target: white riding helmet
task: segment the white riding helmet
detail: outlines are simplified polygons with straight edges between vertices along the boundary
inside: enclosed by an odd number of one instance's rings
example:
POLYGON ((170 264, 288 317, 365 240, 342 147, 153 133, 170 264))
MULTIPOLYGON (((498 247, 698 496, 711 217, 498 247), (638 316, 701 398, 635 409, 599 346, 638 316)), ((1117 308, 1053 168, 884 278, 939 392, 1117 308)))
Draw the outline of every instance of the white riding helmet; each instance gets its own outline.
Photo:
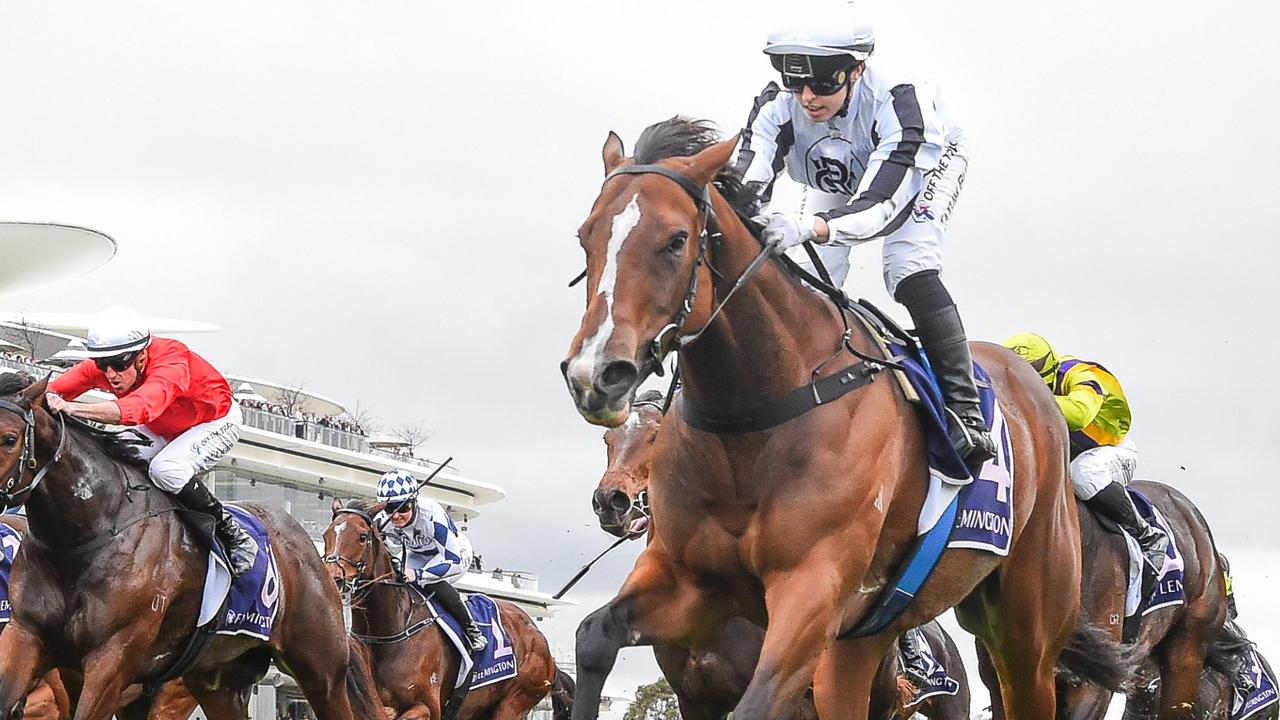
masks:
POLYGON ((377 496, 378 500, 389 503, 398 503, 416 498, 419 487, 419 483, 415 476, 406 471, 397 469, 386 472, 380 479, 377 488, 377 496))
POLYGON ((134 312, 119 308, 113 308, 100 315, 88 330, 86 341, 86 358, 99 358, 112 357, 133 352, 139 352, 151 343, 151 334, 134 312))
POLYGON ((771 55, 799 55, 825 57, 846 56, 856 62, 864 61, 874 52, 875 38, 873 27, 858 16, 851 4, 847 4, 814 14, 798 22, 769 34, 764 53, 771 55))

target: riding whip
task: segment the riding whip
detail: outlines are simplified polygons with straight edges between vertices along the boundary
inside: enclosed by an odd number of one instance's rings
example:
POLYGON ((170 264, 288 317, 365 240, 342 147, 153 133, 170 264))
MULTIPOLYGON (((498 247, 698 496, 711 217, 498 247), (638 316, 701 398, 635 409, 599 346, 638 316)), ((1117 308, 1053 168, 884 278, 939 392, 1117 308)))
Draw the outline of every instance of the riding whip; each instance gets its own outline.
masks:
POLYGON ((585 565, 568 581, 566 585, 553 595, 553 599, 559 599, 579 581, 588 572, 590 568, 606 554, 614 549, 627 540, 632 539, 635 535, 626 535, 619 538, 607 548, 585 565))

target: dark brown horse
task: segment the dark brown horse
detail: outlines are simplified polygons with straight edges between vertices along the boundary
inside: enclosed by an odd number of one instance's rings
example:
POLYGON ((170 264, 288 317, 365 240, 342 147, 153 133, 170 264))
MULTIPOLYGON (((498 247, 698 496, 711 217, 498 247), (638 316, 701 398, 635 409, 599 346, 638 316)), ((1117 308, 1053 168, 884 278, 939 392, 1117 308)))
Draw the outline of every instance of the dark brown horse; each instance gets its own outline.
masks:
MULTIPOLYGON (((38 677, 52 668, 69 668, 84 677, 74 715, 77 720, 106 720, 120 708, 129 685, 158 678, 170 668, 193 635, 207 569, 207 550, 176 513, 173 498, 151 487, 145 464, 124 458, 118 441, 71 420, 52 417, 44 403, 46 381, 7 375, 0 386, 0 479, 9 504, 26 503, 30 527, 15 561, 19 566, 11 588, 14 618, 0 637, 0 718, 7 719, 38 677)), ((304 529, 284 511, 246 503, 245 509, 260 518, 267 528, 279 569, 280 610, 269 642, 243 636, 215 635, 183 677, 207 716, 216 720, 244 718, 250 689, 274 660, 295 678, 318 717, 327 719, 382 718, 365 675, 347 666, 359 657, 345 635, 340 599, 304 529)), ((143 718, 152 700, 145 695, 118 713, 121 717, 143 718)))
MULTIPOLYGON (((714 641, 696 651, 677 645, 654 644, 653 651, 659 665, 676 694, 684 720, 713 720, 725 718, 745 692, 758 660, 764 638, 764 630, 741 617, 727 620, 714 641)), ((644 499, 647 495, 653 448, 663 417, 664 400, 660 392, 650 391, 633 401, 630 417, 622 424, 603 433, 607 451, 607 467, 593 495, 593 505, 602 529, 617 536, 641 537, 649 520, 644 499)), ((869 717, 878 720, 911 715, 902 711, 907 707, 933 720, 968 720, 970 697, 964 665, 954 641, 937 622, 930 622, 922 630, 932 652, 960 685, 956 694, 928 697, 917 707, 911 706, 912 687, 902 673, 900 656, 893 648, 880 665, 873 685, 869 717)), ((817 718, 810 698, 805 696, 800 717, 817 718)))
POLYGON ((660 643, 699 647, 729 618, 741 616, 768 628, 752 681, 733 713, 738 720, 774 720, 790 716, 812 683, 818 714, 826 720, 863 720, 876 667, 897 636, 955 606, 961 625, 981 638, 995 658, 1006 706, 1015 720, 1044 720, 1055 712, 1054 666, 1068 641, 1097 637, 1075 631, 1079 610, 1079 531, 1067 480, 1067 432, 1056 403, 1030 366, 1004 348, 978 343, 973 349, 996 388, 1014 448, 1012 549, 1006 559, 968 549, 948 549, 905 612, 869 638, 848 634, 877 600, 913 543, 928 479, 924 438, 915 410, 891 380, 855 356, 885 357, 865 329, 770 259, 725 303, 729 293, 763 250, 730 201, 743 199, 724 170, 735 141, 716 142, 705 126, 676 118, 645 130, 631 159, 612 133, 602 149, 606 181, 578 235, 586 255, 586 312, 561 367, 577 409, 590 422, 612 426, 626 421, 636 387, 677 343, 684 386, 680 408, 658 431, 650 483, 651 539, 614 601, 587 617, 577 631, 578 720, 594 718, 601 689, 621 646, 660 643), (760 406, 847 371, 866 386, 780 424, 740 433, 696 430, 685 418, 692 414, 722 424, 759 415, 760 406))
MULTIPOLYGON (((38 680, 25 701, 24 720, 67 720, 71 717, 73 701, 60 670, 53 669, 38 680)), ((186 720, 198 705, 180 679, 164 684, 158 691, 148 714, 148 720, 186 720)), ((20 515, 6 514, 0 516, 0 522, 15 530, 21 536, 26 536, 28 529, 27 519, 20 515)), ((143 687, 134 685, 125 694, 121 705, 129 705, 141 695, 143 687)), ((78 693, 80 685, 78 674, 71 674, 72 688, 78 693)))
MULTIPOLYGON (((1199 720, 1231 720, 1234 700, 1234 679, 1247 659, 1247 654, 1253 645, 1234 622, 1228 622, 1209 649, 1200 683, 1200 694, 1195 717, 1199 720)), ((1125 709, 1124 720, 1155 720, 1158 713, 1161 682, 1158 676, 1145 683, 1131 695, 1125 709)), ((1276 720, 1280 715, 1280 704, 1275 704, 1251 716, 1251 720, 1276 720)), ((1272 678, 1276 677, 1267 660, 1259 654, 1258 658, 1265 672, 1272 678)))
MULTIPOLYGON (((1146 687, 1156 678, 1177 706, 1163 709, 1176 718, 1176 712, 1191 713, 1188 717, 1200 717, 1190 709, 1200 695, 1201 678, 1206 656, 1221 633, 1228 612, 1223 571, 1210 529, 1200 512, 1188 498, 1168 485, 1142 480, 1133 484, 1155 505, 1168 522, 1183 559, 1185 604, 1156 609, 1143 618, 1128 654, 1145 660, 1137 670, 1135 687, 1146 687)), ((1107 628, 1114 640, 1121 640, 1130 559, 1123 536, 1104 527, 1082 502, 1077 504, 1082 535, 1083 557, 1087 566, 1082 585, 1082 612, 1098 626, 1107 628)), ((1073 720, 1102 720, 1112 699, 1111 691, 1080 682, 1061 682, 1059 716, 1073 720)), ((982 648, 978 648, 980 676, 992 688, 994 678, 982 648)), ((993 692, 993 717, 1002 718, 999 699, 993 692)))
MULTIPOLYGON (((335 585, 343 590, 351 605, 352 636, 363 641, 370 655, 373 674, 384 704, 394 710, 399 718, 439 720, 456 683, 460 662, 459 655, 432 619, 420 593, 398 580, 380 529, 373 519, 385 504, 353 499, 335 508, 333 520, 324 533, 326 566, 335 585)), ((518 668, 516 677, 470 691, 455 717, 459 720, 520 720, 556 686, 557 669, 545 638, 525 612, 510 602, 497 600, 501 621, 510 637, 518 668)), ((572 691, 561 687, 555 702, 572 701, 572 691)))

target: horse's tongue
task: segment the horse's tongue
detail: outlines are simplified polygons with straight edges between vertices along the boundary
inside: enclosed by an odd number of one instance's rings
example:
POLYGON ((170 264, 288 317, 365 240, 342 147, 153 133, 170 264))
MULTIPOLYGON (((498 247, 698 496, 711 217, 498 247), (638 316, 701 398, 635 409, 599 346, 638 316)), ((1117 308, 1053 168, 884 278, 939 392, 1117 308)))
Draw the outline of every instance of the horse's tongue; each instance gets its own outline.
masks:
POLYGON ((649 522, 649 517, 641 517, 632 521, 628 527, 628 534, 633 535, 643 534, 647 529, 649 522))

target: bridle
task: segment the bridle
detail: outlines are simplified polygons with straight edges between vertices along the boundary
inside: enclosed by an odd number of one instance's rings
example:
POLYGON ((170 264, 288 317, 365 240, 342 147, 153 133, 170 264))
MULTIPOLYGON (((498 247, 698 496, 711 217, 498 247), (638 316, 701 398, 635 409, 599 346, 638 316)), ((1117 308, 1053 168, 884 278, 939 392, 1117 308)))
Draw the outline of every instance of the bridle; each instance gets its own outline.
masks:
POLYGON ((421 592, 417 593, 406 583, 394 578, 394 574, 377 577, 366 577, 365 572, 374 564, 378 547, 384 542, 373 518, 365 511, 355 508, 338 508, 334 514, 351 514, 369 522, 370 541, 358 562, 334 552, 323 557, 321 562, 344 568, 342 591, 348 604, 355 605, 368 590, 378 584, 391 585, 404 588, 410 592, 410 606, 404 629, 392 635, 384 636, 375 636, 349 632, 350 636, 368 644, 390 644, 405 640, 434 623, 436 618, 429 613, 426 617, 415 622, 412 618, 415 608, 419 603, 416 598, 426 599, 421 592), (355 572, 351 580, 346 579, 345 567, 349 567, 355 572))
POLYGON ((365 550, 357 562, 336 552, 326 555, 321 559, 324 564, 338 566, 343 572, 342 593, 353 600, 357 600, 372 586, 380 582, 385 582, 388 578, 367 576, 365 571, 371 568, 376 558, 377 546, 382 543, 381 534, 375 531, 376 525, 373 519, 367 512, 354 508, 338 508, 334 514, 348 514, 356 516, 368 522, 370 541, 366 545, 365 550), (350 568, 353 574, 348 580, 346 568, 350 568))
POLYGON ((23 477, 30 470, 35 470, 39 464, 35 454, 35 422, 34 411, 30 408, 25 408, 11 401, 0 399, 0 409, 10 412, 21 418, 24 424, 23 441, 18 461, 15 465, 12 472, 0 488, 0 504, 6 509, 21 504, 14 501, 18 496, 33 491, 40 483, 51 467, 60 460, 65 440, 65 418, 59 413, 59 428, 57 445, 53 457, 35 473, 31 480, 24 485, 19 486, 23 477))
MULTIPOLYGON (((773 251, 773 246, 765 246, 738 279, 730 290, 713 310, 705 324, 694 333, 681 335, 680 331, 691 313, 697 296, 699 268, 708 261, 709 246, 722 235, 712 204, 709 187, 698 185, 684 175, 668 167, 657 164, 619 166, 605 177, 604 183, 619 175, 659 175, 675 182, 685 191, 702 213, 702 228, 699 234, 697 254, 685 297, 671 322, 662 327, 647 346, 645 358, 635 385, 641 384, 651 374, 664 375, 663 363, 668 355, 694 342, 706 331, 732 297, 763 264, 773 251), (664 347, 664 340, 673 330, 676 334, 672 341, 664 347)), ((585 272, 570 284, 571 286, 585 276, 585 272)))

